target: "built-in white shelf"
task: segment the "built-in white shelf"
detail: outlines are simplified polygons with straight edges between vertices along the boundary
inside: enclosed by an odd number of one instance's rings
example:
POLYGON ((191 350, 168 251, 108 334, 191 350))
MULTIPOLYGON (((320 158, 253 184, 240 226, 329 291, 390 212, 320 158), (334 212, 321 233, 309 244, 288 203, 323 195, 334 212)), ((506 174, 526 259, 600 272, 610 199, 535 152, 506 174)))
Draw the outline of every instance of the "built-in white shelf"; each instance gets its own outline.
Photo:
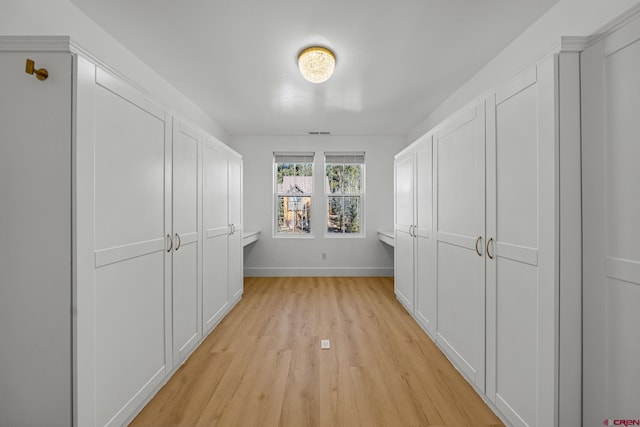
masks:
POLYGON ((258 240, 259 239, 260 231, 243 231, 243 235, 242 237, 243 243, 243 247, 248 245, 258 240))
POLYGON ((393 231, 378 231, 378 236, 379 240, 391 246, 391 247, 395 247, 395 235, 393 231))

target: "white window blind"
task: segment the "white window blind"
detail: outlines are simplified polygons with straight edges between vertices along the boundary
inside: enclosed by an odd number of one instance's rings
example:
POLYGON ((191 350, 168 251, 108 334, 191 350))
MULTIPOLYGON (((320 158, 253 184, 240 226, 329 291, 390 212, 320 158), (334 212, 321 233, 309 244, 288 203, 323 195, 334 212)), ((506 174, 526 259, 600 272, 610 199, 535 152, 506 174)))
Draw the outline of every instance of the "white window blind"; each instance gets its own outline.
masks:
POLYGON ((278 164, 289 163, 313 163, 315 153, 311 152, 305 153, 300 153, 274 152, 274 162, 278 164))
POLYGON ((337 153, 333 152, 325 152, 325 164, 364 164, 365 160, 365 152, 341 152, 337 153))

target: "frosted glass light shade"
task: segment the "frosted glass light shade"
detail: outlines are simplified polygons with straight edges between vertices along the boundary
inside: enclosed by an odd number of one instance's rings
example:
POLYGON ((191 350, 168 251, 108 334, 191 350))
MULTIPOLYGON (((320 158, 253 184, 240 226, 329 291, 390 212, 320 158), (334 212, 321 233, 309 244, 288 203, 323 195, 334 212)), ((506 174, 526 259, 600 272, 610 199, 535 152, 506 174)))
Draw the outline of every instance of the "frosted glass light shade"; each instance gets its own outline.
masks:
POLYGON ((313 83, 321 83, 330 78, 335 68, 336 61, 334 53, 327 48, 314 46, 305 49, 300 52, 298 56, 298 67, 303 77, 307 80, 313 83))

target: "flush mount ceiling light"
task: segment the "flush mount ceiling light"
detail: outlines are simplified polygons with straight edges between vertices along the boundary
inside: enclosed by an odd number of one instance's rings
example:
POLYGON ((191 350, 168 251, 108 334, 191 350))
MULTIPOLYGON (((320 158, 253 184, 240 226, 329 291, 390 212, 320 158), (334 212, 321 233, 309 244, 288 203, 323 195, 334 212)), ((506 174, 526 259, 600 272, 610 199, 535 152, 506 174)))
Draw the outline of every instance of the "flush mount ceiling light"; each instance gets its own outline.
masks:
POLYGON ((305 49, 300 52, 298 56, 298 67, 303 77, 310 82, 315 83, 321 83, 330 78, 335 68, 336 61, 334 53, 330 50, 326 48, 317 46, 313 46, 305 49))

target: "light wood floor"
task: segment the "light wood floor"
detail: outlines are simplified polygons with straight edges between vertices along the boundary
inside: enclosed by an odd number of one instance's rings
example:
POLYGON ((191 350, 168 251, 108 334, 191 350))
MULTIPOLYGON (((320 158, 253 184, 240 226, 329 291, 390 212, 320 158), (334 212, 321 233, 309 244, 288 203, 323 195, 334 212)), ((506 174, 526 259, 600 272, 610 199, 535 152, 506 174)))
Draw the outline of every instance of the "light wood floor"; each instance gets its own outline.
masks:
POLYGON ((246 278, 244 298, 209 336, 133 422, 132 426, 285 426, 300 427, 323 426, 495 426, 503 425, 395 299, 392 278, 246 278), (320 350, 320 338, 331 339, 331 350, 320 350))

